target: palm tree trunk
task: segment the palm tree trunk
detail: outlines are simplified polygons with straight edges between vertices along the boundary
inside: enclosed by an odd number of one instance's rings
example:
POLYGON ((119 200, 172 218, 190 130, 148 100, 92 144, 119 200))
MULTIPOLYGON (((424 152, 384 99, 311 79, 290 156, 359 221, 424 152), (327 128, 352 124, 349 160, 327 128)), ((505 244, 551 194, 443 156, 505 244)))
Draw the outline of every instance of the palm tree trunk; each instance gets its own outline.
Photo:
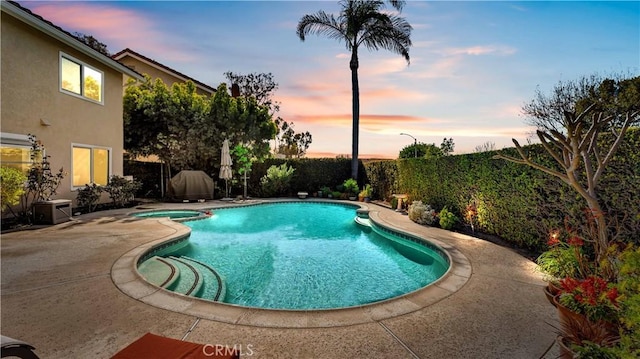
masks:
POLYGON ((352 83, 352 149, 351 174, 353 179, 358 180, 358 165, 359 163, 358 158, 359 136, 359 97, 358 70, 359 65, 357 51, 357 47, 353 46, 350 64, 352 83))

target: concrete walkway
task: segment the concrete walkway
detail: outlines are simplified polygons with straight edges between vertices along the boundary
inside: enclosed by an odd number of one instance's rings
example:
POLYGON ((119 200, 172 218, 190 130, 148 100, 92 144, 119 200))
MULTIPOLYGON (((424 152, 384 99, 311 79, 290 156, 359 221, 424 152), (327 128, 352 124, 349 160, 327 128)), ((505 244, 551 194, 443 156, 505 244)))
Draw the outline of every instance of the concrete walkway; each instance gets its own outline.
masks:
MULTIPOLYGON (((162 219, 143 219, 127 216, 133 209, 100 212, 76 217, 71 222, 39 229, 3 234, 1 240, 1 334, 33 344, 40 358, 108 358, 147 332, 204 344, 223 344, 241 349, 243 358, 540 358, 550 359, 558 357, 554 344, 557 322, 555 309, 546 300, 542 290, 544 283, 532 262, 510 250, 479 239, 413 223, 406 216, 380 206, 370 205, 379 221, 435 241, 461 255, 470 265, 459 270, 468 274, 451 289, 444 281, 415 295, 437 299, 424 300, 411 297, 363 309, 368 314, 365 319, 351 320, 353 312, 329 311, 321 313, 263 315, 263 311, 249 310, 238 316, 218 316, 219 307, 201 307, 197 310, 187 310, 181 305, 170 306, 145 302, 130 289, 122 291, 122 270, 132 272, 132 268, 121 268, 128 253, 140 252, 140 247, 180 234, 184 226, 162 219), (300 315, 307 319, 300 324, 300 315)), ((227 205, 218 201, 194 204, 151 204, 143 208, 181 208, 198 209, 227 205)), ((233 313, 237 308, 229 307, 227 311, 233 313)))

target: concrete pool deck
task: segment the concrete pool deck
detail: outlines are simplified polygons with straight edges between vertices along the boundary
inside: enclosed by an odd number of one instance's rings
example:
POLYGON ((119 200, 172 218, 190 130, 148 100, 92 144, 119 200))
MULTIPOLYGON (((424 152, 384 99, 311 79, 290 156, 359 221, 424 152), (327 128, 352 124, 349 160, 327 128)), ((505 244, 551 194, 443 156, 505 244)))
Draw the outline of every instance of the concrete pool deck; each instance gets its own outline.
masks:
MULTIPOLYGON (((31 343, 41 358, 108 358, 147 332, 203 344, 223 344, 241 349, 242 357, 261 358, 538 358, 556 358, 557 351, 553 345, 556 335, 556 311, 546 300, 542 290, 545 285, 533 262, 506 248, 469 236, 414 224, 406 216, 380 206, 370 205, 380 220, 410 233, 418 234, 452 250, 468 261, 467 268, 458 268, 462 277, 413 294, 419 296, 356 309, 318 313, 267 313, 263 311, 219 305, 223 309, 159 299, 149 304, 139 300, 149 296, 144 285, 131 285, 128 295, 122 291, 122 283, 135 282, 129 264, 122 261, 151 243, 178 235, 185 227, 164 219, 145 219, 128 216, 134 209, 107 211, 77 216, 70 222, 38 229, 3 234, 1 240, 1 334, 31 343)), ((202 209, 229 204, 219 200, 202 203, 161 203, 139 206, 140 209, 202 209)))

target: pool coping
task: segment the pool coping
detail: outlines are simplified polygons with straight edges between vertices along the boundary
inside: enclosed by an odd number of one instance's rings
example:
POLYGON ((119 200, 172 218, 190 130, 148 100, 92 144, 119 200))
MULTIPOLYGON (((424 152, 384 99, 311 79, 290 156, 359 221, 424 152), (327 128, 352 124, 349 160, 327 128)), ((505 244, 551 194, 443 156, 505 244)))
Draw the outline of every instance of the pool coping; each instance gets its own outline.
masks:
POLYGON ((411 313, 438 302, 453 294, 464 286, 471 277, 472 269, 470 261, 455 247, 432 238, 425 238, 419 234, 406 229, 401 229, 380 217, 378 210, 366 203, 329 200, 313 200, 320 202, 328 202, 358 207, 369 211, 369 218, 377 224, 427 241, 440 248, 449 257, 450 267, 442 277, 427 286, 412 292, 386 300, 365 305, 334 309, 292 310, 254 308, 210 301, 183 295, 155 286, 147 282, 136 269, 140 258, 155 248, 172 241, 190 236, 190 228, 169 218, 148 218, 144 220, 155 220, 159 226, 170 227, 175 230, 173 234, 148 242, 125 253, 114 262, 111 269, 111 279, 118 289, 130 297, 152 306, 201 318, 239 325, 276 328, 321 328, 347 326, 380 321, 411 313))

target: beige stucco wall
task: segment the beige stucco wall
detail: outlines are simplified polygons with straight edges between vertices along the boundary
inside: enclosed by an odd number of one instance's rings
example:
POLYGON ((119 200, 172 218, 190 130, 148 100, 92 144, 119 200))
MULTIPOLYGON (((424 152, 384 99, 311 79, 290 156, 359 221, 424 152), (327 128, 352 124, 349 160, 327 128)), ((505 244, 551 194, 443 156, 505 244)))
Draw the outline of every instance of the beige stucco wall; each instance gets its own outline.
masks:
POLYGON ((0 128, 2 132, 20 134, 32 134, 42 141, 54 170, 63 167, 68 173, 60 187, 57 198, 75 199, 71 181, 72 143, 107 147, 111 149, 111 175, 123 175, 123 139, 122 74, 76 51, 60 42, 21 22, 3 12, 1 20, 1 121, 0 128), (60 51, 104 72, 104 85, 103 105, 63 93, 59 89, 59 63, 60 51), (41 125, 41 120, 48 122, 50 126, 41 125))

